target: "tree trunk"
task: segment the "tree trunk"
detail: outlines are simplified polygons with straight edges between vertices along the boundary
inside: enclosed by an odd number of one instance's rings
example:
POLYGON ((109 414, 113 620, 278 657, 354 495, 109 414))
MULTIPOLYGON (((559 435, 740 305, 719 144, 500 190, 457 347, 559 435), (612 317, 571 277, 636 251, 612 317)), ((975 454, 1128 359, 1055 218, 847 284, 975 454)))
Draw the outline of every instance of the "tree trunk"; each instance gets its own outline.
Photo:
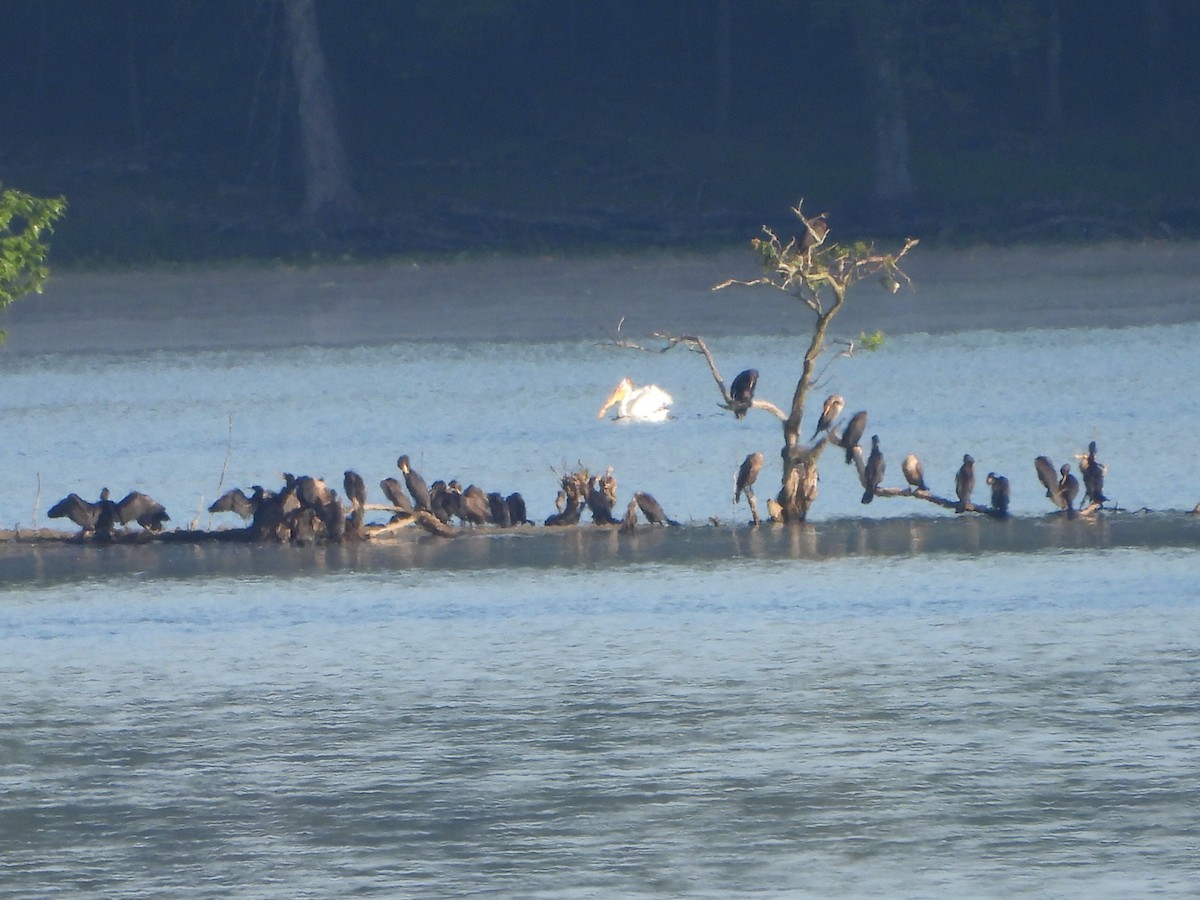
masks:
POLYGON ((905 5, 872 0, 859 0, 854 21, 855 35, 871 114, 875 152, 875 196, 886 211, 898 212, 912 201, 916 194, 910 167, 910 142, 906 106, 902 54, 905 5))
POLYGON ((320 219, 330 222, 336 227, 352 224, 360 217, 361 203, 350 181, 349 168, 338 124, 332 92, 327 76, 325 55, 321 46, 313 0, 284 0, 283 7, 288 48, 297 91, 297 103, 303 159, 305 194, 303 214, 311 224, 320 219))
POLYGON ((910 145, 902 79, 897 64, 891 59, 880 57, 874 67, 878 100, 874 113, 876 157, 876 196, 890 208, 906 206, 916 195, 910 168, 910 145))
POLYGON ((845 301, 845 288, 830 282, 835 299, 828 309, 818 315, 809 347, 804 357, 803 368, 794 393, 790 413, 783 425, 784 443, 782 454, 782 485, 778 500, 783 521, 787 523, 800 523, 806 521, 809 509, 818 495, 818 460, 825 446, 824 437, 812 448, 801 445, 801 427, 804 409, 815 373, 817 361, 824 347, 828 327, 845 301))
POLYGON ((717 140, 723 144, 728 139, 731 128, 732 60, 731 40, 732 22, 731 0, 719 0, 717 9, 716 46, 716 84, 714 110, 714 130, 717 140))
POLYGON ((1046 25, 1046 52, 1044 124, 1046 134, 1052 143, 1057 141, 1062 124, 1061 73, 1061 60, 1062 50, 1060 0, 1049 0, 1046 25))

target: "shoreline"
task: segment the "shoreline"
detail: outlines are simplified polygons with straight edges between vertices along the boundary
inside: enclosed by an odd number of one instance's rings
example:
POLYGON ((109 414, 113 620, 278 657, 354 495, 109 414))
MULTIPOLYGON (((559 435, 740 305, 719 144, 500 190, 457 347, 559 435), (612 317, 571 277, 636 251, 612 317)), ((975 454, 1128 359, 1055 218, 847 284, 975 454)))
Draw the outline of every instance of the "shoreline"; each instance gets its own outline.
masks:
POLYGON ((206 532, 168 531, 156 536, 137 531, 103 544, 43 528, 15 538, 12 530, 0 532, 0 585, 31 584, 101 577, 175 578, 319 573, 332 571, 465 570, 523 567, 552 568, 641 564, 691 564, 698 560, 732 559, 816 561, 849 557, 908 557, 929 554, 967 555, 1103 550, 1200 549, 1200 514, 1177 511, 1108 511, 1069 519, 1057 514, 996 520, 985 517, 913 516, 886 519, 838 518, 798 526, 694 523, 675 528, 642 524, 630 535, 614 527, 589 525, 467 529, 452 538, 432 536, 416 528, 390 532, 380 538, 319 545, 255 543, 237 539, 235 529, 206 532))
MULTIPOLYGON (((420 264, 411 262, 220 269, 180 272, 70 273, 52 276, 43 294, 23 298, 0 316, 9 354, 259 349, 307 345, 338 347, 414 341, 499 342, 586 341, 613 337, 620 321, 623 336, 642 339, 657 331, 706 336, 807 335, 811 318, 794 300, 768 288, 733 287, 714 293, 712 286, 729 278, 749 280, 760 275, 753 252, 747 247, 705 254, 559 258, 493 258, 480 261, 420 264)), ((1145 242, 1136 244, 931 250, 915 247, 903 266, 914 282, 893 296, 869 280, 858 285, 836 323, 842 333, 881 330, 888 334, 1164 325, 1200 320, 1200 243, 1145 242), (961 303, 965 284, 970 286, 972 303, 961 303)))

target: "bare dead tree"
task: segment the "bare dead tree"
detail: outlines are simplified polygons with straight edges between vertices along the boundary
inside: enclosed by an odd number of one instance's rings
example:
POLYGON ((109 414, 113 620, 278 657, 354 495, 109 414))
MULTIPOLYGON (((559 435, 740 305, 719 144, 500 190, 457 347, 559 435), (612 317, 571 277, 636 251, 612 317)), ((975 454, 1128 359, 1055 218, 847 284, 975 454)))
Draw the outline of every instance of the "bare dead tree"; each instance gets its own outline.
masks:
POLYGON ((815 315, 812 333, 788 413, 782 417, 784 434, 782 486, 777 501, 782 520, 789 523, 804 522, 817 495, 817 462, 828 440, 823 434, 810 446, 801 441, 801 423, 809 392, 816 380, 819 359, 825 348, 830 325, 844 306, 849 288, 867 277, 880 276, 888 290, 893 293, 910 280, 899 266, 900 261, 919 241, 910 237, 897 253, 877 253, 870 244, 843 245, 826 240, 828 230, 823 216, 805 217, 801 203, 793 210, 805 228, 802 237, 784 243, 769 229, 764 227, 765 238, 756 238, 752 244, 761 256, 766 274, 751 281, 729 280, 713 287, 715 291, 734 285, 765 285, 795 297, 815 315))

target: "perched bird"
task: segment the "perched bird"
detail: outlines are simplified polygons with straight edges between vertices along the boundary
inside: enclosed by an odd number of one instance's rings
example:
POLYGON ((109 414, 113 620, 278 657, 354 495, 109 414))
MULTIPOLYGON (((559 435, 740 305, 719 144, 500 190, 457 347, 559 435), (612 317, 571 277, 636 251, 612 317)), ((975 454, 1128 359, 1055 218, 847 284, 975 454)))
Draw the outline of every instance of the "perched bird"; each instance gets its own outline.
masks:
POLYGON ((432 496, 429 488, 422 476, 411 468, 409 457, 405 455, 401 455, 396 462, 404 478, 405 483, 416 509, 432 511, 432 496))
POLYGON ((459 498, 457 515, 464 524, 480 525, 491 523, 491 507, 486 493, 476 485, 472 484, 463 490, 459 498))
POLYGON ((637 505, 649 523, 676 526, 680 526, 679 522, 668 517, 659 502, 651 495, 645 492, 637 492, 634 496, 637 505))
POLYGON ((1088 446, 1088 453, 1081 461, 1081 466, 1085 491, 1085 503, 1104 504, 1108 499, 1103 492, 1106 467, 1096 460, 1096 441, 1091 441, 1088 446))
POLYGON ((824 400, 824 405, 816 427, 810 439, 814 438, 821 432, 830 428, 841 414, 845 406, 844 399, 840 395, 832 394, 824 400))
POLYGON ((864 505, 872 502, 874 496, 881 483, 885 470, 885 461, 880 446, 878 434, 871 437, 872 447, 865 468, 865 490, 861 501, 864 505))
POLYGON ((380 482, 380 487, 388 501, 396 510, 400 514, 411 515, 414 511, 412 503, 401 482, 393 477, 387 477, 380 482))
POLYGON ((491 519, 494 524, 500 527, 508 527, 513 524, 510 509, 503 496, 498 492, 488 492, 487 497, 491 519))
POLYGON ((430 510, 438 520, 444 524, 449 524, 452 518, 459 513, 459 500, 461 496, 461 486, 454 479, 448 483, 443 480, 438 479, 430 487, 430 510))
POLYGON ((991 508, 996 514, 1002 517, 1008 515, 1008 509, 1010 501, 1010 486, 1009 481, 1006 477, 989 472, 986 478, 986 482, 991 488, 991 508))
POLYGON ((361 537, 365 522, 365 509, 367 501, 367 495, 365 483, 361 475, 352 470, 344 470, 343 485, 347 500, 350 505, 350 512, 347 527, 356 536, 361 537))
POLYGON ((367 491, 363 477, 353 470, 346 470, 344 474, 343 485, 345 492, 346 498, 354 510, 361 511, 367 503, 367 491))
POLYGON ((756 369, 748 369, 741 372, 734 378, 730 390, 731 399, 739 406, 735 411, 735 416, 738 420, 744 418, 753 400, 759 374, 756 369))
POLYGON ((558 508, 561 500, 561 506, 558 511, 546 519, 544 525, 549 526, 562 526, 577 525, 580 520, 583 507, 582 501, 573 494, 569 495, 561 490, 555 502, 558 508))
POLYGON ((231 489, 222 495, 207 508, 210 513, 233 512, 248 522, 253 516, 258 504, 262 499, 264 491, 261 485, 254 485, 252 496, 248 496, 239 488, 231 489))
POLYGON ((867 413, 866 410, 855 413, 846 427, 842 435, 841 445, 845 450, 845 459, 847 464, 854 464, 854 452, 862 438, 867 422, 867 413))
POLYGON ((589 480, 586 501, 588 507, 591 512, 593 524, 615 524, 617 520, 612 513, 615 503, 615 479, 612 479, 612 490, 606 490, 606 485, 603 478, 599 476, 592 476, 589 480))
POLYGON ((669 409, 674 399, 664 390, 656 385, 635 386, 633 380, 627 377, 619 382, 597 414, 597 418, 603 418, 608 409, 615 404, 617 407, 616 418, 650 422, 664 422, 669 416, 669 409))
POLYGON ((333 493, 322 479, 305 475, 294 478, 294 492, 303 507, 319 510, 329 504, 333 493))
POLYGON ((615 508, 617 500, 617 480, 615 476, 613 467, 609 466, 603 476, 600 476, 598 484, 606 499, 610 508, 615 508))
POLYGON ((1079 492, 1080 487, 1078 479, 1071 472, 1070 464, 1063 464, 1059 471, 1061 477, 1058 485, 1060 494, 1066 510, 1070 513, 1074 508, 1074 502, 1079 492))
POLYGON ((100 515, 101 506, 99 502, 94 503, 85 500, 76 493, 72 492, 66 497, 57 502, 48 512, 49 518, 68 518, 78 526, 86 533, 94 530, 100 515))
POLYGON ((301 508, 301 504, 295 493, 295 477, 285 473, 285 488, 279 492, 265 492, 260 496, 256 490, 255 495, 258 501, 248 530, 253 539, 257 541, 273 540, 278 541, 286 539, 290 521, 301 508))
MULTIPOLYGON (((313 509, 323 528, 325 540, 332 543, 340 543, 345 536, 346 522, 345 512, 341 500, 336 491, 327 488, 321 495, 319 502, 313 509)), ((307 511, 302 507, 301 513, 307 511)))
POLYGON ((734 498, 735 504, 739 502, 741 495, 746 492, 749 497, 753 495, 752 487, 760 473, 764 460, 764 453, 756 451, 746 456, 740 466, 737 474, 734 498))
POLYGON ((509 511, 509 517, 512 525, 520 525, 533 524, 529 520, 527 514, 526 504, 522 495, 518 492, 513 492, 504 499, 509 511))
POLYGON ((136 521, 138 525, 149 531, 156 532, 161 530, 163 523, 170 520, 165 508, 151 497, 138 491, 132 491, 116 504, 116 518, 123 525, 136 521))
POLYGON ((824 243, 829 230, 827 219, 828 213, 824 212, 811 218, 802 217, 805 226, 805 232, 800 241, 800 251, 805 254, 807 260, 811 261, 812 250, 824 243))
POLYGON ((637 515, 638 507, 638 502, 636 497, 629 501, 625 515, 621 521, 620 532, 624 534, 633 533, 636 529, 638 519, 637 515))
POLYGON ((1055 467, 1047 456, 1038 456, 1035 460, 1035 468, 1039 479, 1046 489, 1046 495, 1058 509, 1064 509, 1068 507, 1063 497, 1055 467))
POLYGON ((963 462, 956 475, 955 482, 955 490, 958 501, 956 512, 960 513, 965 512, 967 507, 971 504, 971 495, 975 486, 974 463, 973 456, 964 453, 963 462))
POLYGON ((914 454, 910 453, 905 458, 902 463, 902 471, 907 483, 916 490, 927 492, 929 489, 924 480, 923 473, 923 467, 918 457, 914 454))

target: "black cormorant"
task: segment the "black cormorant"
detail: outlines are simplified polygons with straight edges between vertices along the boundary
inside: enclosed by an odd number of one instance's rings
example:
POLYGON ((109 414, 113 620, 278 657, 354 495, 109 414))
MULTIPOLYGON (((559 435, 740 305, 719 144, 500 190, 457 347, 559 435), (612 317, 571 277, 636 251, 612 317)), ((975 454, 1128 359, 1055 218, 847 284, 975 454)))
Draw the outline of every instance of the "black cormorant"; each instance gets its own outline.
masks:
POLYGON ((343 484, 345 490, 346 498, 356 510, 364 508, 367 502, 367 492, 364 480, 355 470, 345 470, 343 484))
POLYGON ((847 464, 854 464, 854 451, 861 440, 867 423, 867 411, 856 412, 846 427, 842 435, 841 445, 845 450, 845 459, 847 464))
POLYGON ((748 369, 741 372, 734 378, 730 390, 730 395, 734 403, 739 405, 734 412, 737 419, 744 418, 753 400, 759 374, 756 369, 748 369))
POLYGON ((592 476, 589 480, 586 501, 588 507, 591 512, 593 524, 615 524, 617 521, 613 515, 613 510, 615 503, 615 479, 612 479, 612 489, 607 491, 603 476, 592 476))
POLYGON ((971 495, 975 487, 974 460, 970 454, 964 454, 963 462, 956 475, 955 482, 955 490, 958 501, 956 512, 963 513, 971 503, 971 495))
POLYGON ((873 435, 871 439, 872 445, 864 471, 865 483, 865 490, 861 501, 864 505, 872 502, 874 496, 882 481, 885 470, 885 461, 879 445, 879 439, 877 435, 873 435))
POLYGON ((645 492, 637 492, 634 496, 638 506, 648 521, 652 524, 679 526, 679 522, 667 517, 660 503, 651 495, 645 492))
POLYGON ((402 483, 393 477, 387 477, 380 482, 380 487, 388 501, 398 513, 410 515, 414 512, 413 505, 402 483))
POLYGON ((1067 508, 1060 486, 1057 472, 1052 462, 1045 456, 1038 456, 1035 460, 1035 468, 1040 481, 1046 489, 1046 496, 1051 499, 1056 508, 1063 509, 1067 508))
POLYGON ((429 488, 420 474, 411 468, 409 457, 401 454, 397 461, 397 465, 403 475, 406 486, 412 498, 414 506, 420 510, 432 510, 432 496, 429 488))
POLYGON ((1074 508, 1074 502, 1079 492, 1080 487, 1078 479, 1072 474, 1070 465, 1064 463, 1059 470, 1061 477, 1058 485, 1060 494, 1066 510, 1070 513, 1074 508))
POLYGON ((1096 441, 1091 441, 1088 446, 1088 452, 1081 462, 1085 495, 1085 503, 1104 504, 1108 499, 1103 492, 1106 467, 1096 460, 1096 441))
POLYGON ((481 525, 491 523, 491 508, 486 492, 477 486, 472 484, 462 491, 459 497, 457 514, 463 524, 481 525))
POLYGON ((518 492, 514 492, 505 497, 505 502, 508 507, 510 519, 513 525, 522 525, 533 524, 528 518, 526 504, 522 495, 518 492))
POLYGON ((87 501, 82 498, 76 493, 72 492, 66 497, 57 502, 48 512, 49 518, 68 518, 86 532, 94 531, 100 512, 100 504, 87 501))
POLYGON ((1007 516, 1010 499, 1010 487, 1009 480, 1004 476, 988 473, 986 481, 991 488, 991 501, 990 505, 995 514, 1002 517, 1007 516))
POLYGON ((636 497, 629 501, 625 515, 621 521, 620 532, 626 534, 635 532, 638 520, 637 516, 638 508, 638 502, 636 497))
POLYGON ((255 510, 263 495, 264 489, 259 485, 254 485, 252 496, 247 496, 242 489, 238 488, 231 489, 222 495, 207 508, 210 513, 233 512, 243 519, 248 521, 253 518, 255 510))
POLYGON ((138 491, 131 491, 120 501, 116 505, 116 518, 123 525, 136 521, 138 525, 149 531, 156 532, 161 530, 163 523, 170 520, 165 508, 151 497, 138 491))
POLYGON ((513 525, 510 510, 502 494, 498 492, 488 492, 487 497, 491 521, 496 525, 500 527, 508 527, 513 525))

